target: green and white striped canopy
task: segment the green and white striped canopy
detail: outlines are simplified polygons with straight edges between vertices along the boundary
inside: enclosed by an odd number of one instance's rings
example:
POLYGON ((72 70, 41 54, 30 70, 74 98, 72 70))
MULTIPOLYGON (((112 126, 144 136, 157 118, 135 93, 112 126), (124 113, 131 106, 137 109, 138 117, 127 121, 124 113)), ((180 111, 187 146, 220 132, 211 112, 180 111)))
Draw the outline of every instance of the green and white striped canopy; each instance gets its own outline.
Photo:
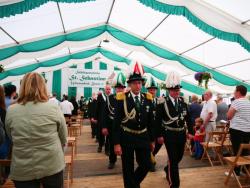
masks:
POLYGON ((0 2, 0 64, 4 65, 6 71, 0 74, 0 80, 1 84, 17 80, 24 74, 31 71, 45 72, 60 69, 84 61, 93 60, 98 57, 103 61, 126 70, 132 59, 140 61, 153 76, 159 80, 164 80, 167 73, 171 71, 177 71, 182 77, 183 88, 190 92, 200 94, 204 91, 203 88, 198 87, 194 77, 195 72, 212 72, 213 78, 209 83, 209 88, 219 93, 231 93, 235 85, 244 84, 250 91, 250 76, 249 72, 250 64, 250 1, 244 0, 157 0, 46 0, 6 0, 0 2))

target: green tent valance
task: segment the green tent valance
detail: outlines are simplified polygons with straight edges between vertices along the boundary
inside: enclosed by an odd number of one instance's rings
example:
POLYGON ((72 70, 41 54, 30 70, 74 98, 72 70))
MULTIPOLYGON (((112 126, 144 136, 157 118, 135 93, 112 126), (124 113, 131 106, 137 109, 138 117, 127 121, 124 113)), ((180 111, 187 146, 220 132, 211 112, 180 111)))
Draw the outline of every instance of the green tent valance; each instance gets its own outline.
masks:
MULTIPOLYGON (((135 46, 142 46, 150 52, 157 56, 170 60, 177 61, 186 67, 196 72, 206 71, 212 73, 215 80, 222 84, 230 86, 234 86, 240 84, 248 85, 238 80, 217 71, 195 62, 188 59, 182 56, 169 51, 163 48, 157 46, 149 42, 132 35, 126 32, 109 25, 104 25, 95 27, 80 31, 66 34, 46 39, 28 43, 17 46, 1 49, 0 50, 0 61, 14 55, 20 52, 34 52, 48 49, 54 46, 56 46, 65 41, 82 41, 91 39, 96 37, 106 32, 107 32, 112 36, 118 40, 124 43, 135 46)), ((122 57, 112 55, 115 61, 127 61, 122 57)), ((75 58, 81 58, 82 54, 84 56, 82 53, 73 54, 75 58)), ((6 74, 1 72, 0 76, 0 80, 2 78, 1 74, 6 74)), ((106 56, 109 56, 109 53, 107 52, 106 56)), ((105 51, 101 53, 106 53, 105 51)))
POLYGON ((245 49, 250 52, 250 43, 239 34, 238 33, 234 33, 223 31, 212 26, 206 23, 196 16, 187 8, 183 6, 177 6, 164 3, 160 2, 156 0, 139 0, 139 2, 140 2, 146 6, 150 7, 155 10, 168 14, 175 15, 181 15, 187 18, 187 20, 191 22, 194 25, 203 31, 217 38, 222 39, 227 41, 236 42, 240 44, 245 49))
POLYGON ((92 0, 23 0, 23 1, 12 4, 7 5, 3 6, 0 6, 0 18, 13 16, 17 14, 21 14, 25 12, 27 12, 33 9, 40 7, 40 6, 49 2, 69 3, 80 3, 90 1, 94 1, 92 0))

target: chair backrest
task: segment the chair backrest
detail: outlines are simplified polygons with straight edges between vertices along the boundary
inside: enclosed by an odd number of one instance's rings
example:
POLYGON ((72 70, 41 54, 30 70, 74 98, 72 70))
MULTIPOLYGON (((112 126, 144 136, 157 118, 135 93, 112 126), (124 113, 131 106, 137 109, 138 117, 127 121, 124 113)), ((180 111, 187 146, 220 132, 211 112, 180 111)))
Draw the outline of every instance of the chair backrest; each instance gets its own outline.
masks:
POLYGON ((212 131, 214 132, 210 132, 209 135, 209 142, 213 142, 221 145, 222 146, 225 140, 226 134, 223 130, 223 132, 219 131, 212 131))
POLYGON ((0 166, 10 166, 11 164, 11 160, 9 159, 0 159, 0 166))
MULTIPOLYGON (((242 154, 243 150, 250 150, 250 144, 241 144, 235 159, 233 165, 235 166, 239 158, 242 154)), ((250 161, 249 162, 250 164, 250 161)))

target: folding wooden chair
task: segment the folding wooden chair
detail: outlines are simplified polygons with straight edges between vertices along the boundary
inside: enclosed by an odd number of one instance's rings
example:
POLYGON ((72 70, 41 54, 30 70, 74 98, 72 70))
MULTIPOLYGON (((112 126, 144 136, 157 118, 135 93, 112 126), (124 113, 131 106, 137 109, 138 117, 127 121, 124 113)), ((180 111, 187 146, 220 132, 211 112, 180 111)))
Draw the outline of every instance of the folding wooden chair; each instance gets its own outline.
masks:
POLYGON ((213 165, 214 167, 210 154, 209 155, 210 151, 214 151, 212 152, 216 155, 215 156, 213 161, 216 162, 220 162, 222 166, 224 164, 222 160, 222 149, 225 138, 225 132, 215 131, 209 133, 209 141, 207 142, 202 142, 201 145, 202 145, 204 150, 201 160, 206 159, 208 159, 212 167, 213 165), (217 156, 218 160, 218 161, 215 160, 217 156))
POLYGON ((69 188, 70 186, 70 182, 72 185, 73 181, 73 158, 74 152, 73 148, 74 146, 72 142, 70 142, 67 144, 68 148, 71 148, 70 155, 66 155, 64 156, 65 160, 66 167, 67 171, 67 187, 69 188))
POLYGON ((242 155, 242 151, 246 149, 246 150, 250 150, 250 144, 241 144, 238 152, 236 156, 230 157, 224 157, 224 159, 230 166, 229 174, 228 175, 225 180, 225 185, 227 185, 229 180, 231 176, 232 173, 235 178, 239 187, 241 188, 245 187, 249 187, 250 185, 245 185, 243 186, 240 181, 234 170, 235 166, 236 167, 242 166, 244 169, 246 173, 246 176, 247 180, 250 180, 250 173, 246 165, 250 165, 250 156, 240 156, 242 155))
POLYGON ((73 147, 73 151, 75 152, 73 152, 76 156, 77 154, 77 141, 76 137, 67 137, 67 143, 72 143, 73 147))

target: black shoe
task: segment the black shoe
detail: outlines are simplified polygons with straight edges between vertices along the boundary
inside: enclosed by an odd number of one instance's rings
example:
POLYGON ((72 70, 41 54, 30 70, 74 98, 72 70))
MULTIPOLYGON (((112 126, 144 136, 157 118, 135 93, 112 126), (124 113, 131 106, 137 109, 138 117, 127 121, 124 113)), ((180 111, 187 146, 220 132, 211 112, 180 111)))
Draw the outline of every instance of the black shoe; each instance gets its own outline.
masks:
POLYGON ((97 152, 100 153, 102 152, 102 147, 98 146, 97 152))
POLYGON ((108 150, 105 150, 106 157, 107 156, 111 155, 110 154, 108 150))
POLYGON ((115 163, 109 163, 108 168, 109 169, 113 169, 115 165, 115 163))

